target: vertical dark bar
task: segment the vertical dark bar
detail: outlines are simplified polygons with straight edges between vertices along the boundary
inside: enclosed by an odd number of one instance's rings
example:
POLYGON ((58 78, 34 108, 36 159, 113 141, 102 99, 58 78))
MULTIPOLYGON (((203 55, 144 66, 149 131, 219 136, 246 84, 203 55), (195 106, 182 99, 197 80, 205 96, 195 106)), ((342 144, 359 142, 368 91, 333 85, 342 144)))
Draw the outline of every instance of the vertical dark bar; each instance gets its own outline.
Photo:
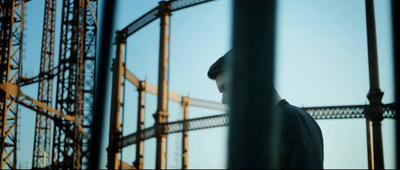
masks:
POLYGON ((273 109, 274 101, 273 84, 274 74, 275 36, 276 0, 261 0, 253 1, 235 0, 234 4, 233 27, 233 55, 227 59, 227 76, 230 83, 228 87, 231 97, 229 100, 230 112, 230 120, 228 158, 228 169, 247 168, 278 168, 277 146, 279 138, 277 129, 280 124, 280 118, 273 109))
POLYGON ((372 167, 375 169, 384 169, 384 163, 382 137, 381 122, 383 119, 382 101, 383 92, 381 92, 379 85, 379 75, 378 62, 377 49, 376 30, 375 25, 374 4, 374 0, 365 0, 366 4, 366 17, 367 25, 368 55, 369 73, 370 89, 367 95, 367 97, 370 103, 367 107, 365 114, 366 114, 366 118, 372 121, 372 134, 373 132, 372 147, 373 145, 372 152, 373 155, 372 160, 372 167))
POLYGON ((400 149, 399 142, 400 142, 399 138, 400 134, 399 135, 400 129, 399 117, 400 109, 399 103, 400 95, 400 89, 399 91, 400 83, 400 77, 399 79, 400 73, 400 21, 400 1, 396 0, 392 0, 392 15, 393 37, 393 46, 394 62, 395 88, 395 99, 396 127, 396 142, 397 170, 400 166, 400 149))
POLYGON ((89 169, 100 169, 100 165, 102 152, 105 148, 102 148, 104 131, 105 117, 107 114, 107 106, 108 101, 107 97, 110 91, 109 84, 108 82, 110 78, 110 69, 111 57, 110 53, 112 42, 114 20, 114 16, 115 6, 116 1, 112 0, 105 0, 102 7, 101 14, 101 22, 99 22, 100 26, 98 30, 101 30, 99 37, 99 45, 97 46, 98 54, 96 61, 96 67, 94 91, 94 105, 92 133, 92 138, 90 141, 89 150, 90 148, 91 152, 89 159, 89 169))

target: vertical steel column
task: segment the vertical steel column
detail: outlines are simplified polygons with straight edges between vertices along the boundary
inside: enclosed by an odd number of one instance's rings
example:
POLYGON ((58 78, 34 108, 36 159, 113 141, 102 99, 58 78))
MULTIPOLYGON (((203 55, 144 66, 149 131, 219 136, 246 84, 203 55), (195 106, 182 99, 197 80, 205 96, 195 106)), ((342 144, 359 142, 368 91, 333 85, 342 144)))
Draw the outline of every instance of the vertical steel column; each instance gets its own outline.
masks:
POLYGON ((146 89, 145 90, 146 85, 146 81, 141 81, 139 85, 138 91, 139 95, 138 100, 138 108, 137 127, 137 132, 136 152, 136 159, 134 163, 134 167, 137 169, 143 169, 143 143, 141 133, 144 127, 144 112, 145 106, 143 101, 143 97, 146 89))
POLYGON ((62 12, 60 54, 59 58, 57 82, 56 108, 65 114, 75 116, 75 120, 73 122, 64 120, 60 118, 54 121, 54 127, 52 159, 52 168, 64 168, 81 169, 81 164, 82 140, 79 132, 80 124, 82 118, 83 106, 83 89, 84 84, 83 79, 84 68, 86 31, 85 27, 86 15, 85 9, 86 5, 86 0, 64 0, 63 3, 62 12))
POLYGON ((168 116, 169 116, 167 108, 167 89, 168 85, 166 80, 168 63, 167 59, 168 55, 168 49, 169 37, 168 32, 169 18, 171 14, 171 6, 170 2, 161 1, 159 4, 159 16, 161 20, 160 28, 160 47, 159 56, 158 89, 157 112, 152 116, 155 118, 156 136, 157 143, 156 152, 156 169, 165 169, 165 162, 166 156, 165 147, 165 142, 167 135, 168 128, 166 124, 168 121, 168 116))
MULTIPOLYGON (((83 107, 83 97, 84 83, 85 85, 84 78, 84 74, 86 51, 86 41, 85 43, 86 35, 86 30, 85 26, 86 18, 86 0, 79 0, 75 5, 79 4, 77 9, 74 10, 74 15, 78 17, 76 21, 80 24, 75 28, 74 32, 78 35, 76 36, 77 50, 77 59, 75 60, 76 64, 76 72, 75 89, 74 112, 75 118, 74 122, 71 122, 72 124, 73 135, 72 140, 72 146, 70 146, 73 151, 72 155, 73 163, 72 167, 75 169, 81 169, 82 153, 82 140, 83 136, 80 132, 79 129, 81 125, 83 112, 84 108, 83 107)), ((68 148, 66 151, 70 149, 68 148)))
POLYGON ((116 43, 116 48, 117 48, 115 60, 113 64, 113 73, 112 92, 111 105, 110 126, 110 130, 108 152, 108 166, 107 164, 108 169, 119 169, 120 167, 118 159, 118 154, 119 150, 118 147, 118 143, 120 140, 122 135, 121 132, 120 114, 122 104, 121 101, 121 90, 123 85, 122 82, 122 77, 124 73, 123 66, 123 48, 125 44, 125 39, 122 38, 121 32, 117 32, 116 43))
POLYGON ((234 0, 233 37, 233 56, 227 57, 227 65, 228 89, 231 95, 229 99, 230 112, 230 118, 228 156, 228 169, 235 169, 253 168, 262 169, 278 169, 278 146, 280 135, 278 132, 281 120, 279 114, 277 114, 273 107, 275 101, 273 87, 274 74, 275 38, 275 17, 276 1, 272 0, 266 1, 264 0, 252 1, 234 0))
POLYGON ((372 142, 371 138, 372 140, 371 125, 371 121, 368 119, 366 119, 366 130, 367 134, 366 132, 367 138, 367 147, 368 161, 368 165, 369 169, 374 169, 373 154, 373 147, 372 142))
POLYGON ((380 89, 379 84, 379 74, 378 67, 377 50, 376 37, 375 24, 374 7, 373 0, 366 0, 366 13, 367 27, 368 49, 369 75, 370 81, 370 89, 367 98, 369 99, 370 103, 366 110, 366 118, 371 120, 373 128, 372 130, 373 134, 373 152, 372 150, 373 158, 372 156, 373 164, 373 168, 378 169, 384 169, 383 149, 382 142, 381 126, 381 122, 383 118, 382 102, 381 101, 383 94, 380 89))
POLYGON ((17 137, 18 105, 17 101, 19 90, 19 85, 21 70, 21 65, 23 41, 24 17, 24 8, 25 0, 8 0, 6 1, 0 1, 0 64, 1 62, 0 71, 0 146, 1 153, 0 160, 0 169, 16 169, 17 157, 17 137), (4 167, 8 165, 8 168, 4 167))
MULTIPOLYGON (((50 107, 52 105, 53 95, 53 77, 50 76, 50 72, 54 67, 54 50, 55 40, 56 18, 56 8, 57 0, 46 0, 45 5, 43 28, 42 41, 40 71, 39 75, 41 76, 38 87, 38 100, 41 101, 50 107)), ((34 145, 32 161, 32 168, 45 168, 49 166, 51 162, 50 155, 51 143, 51 119, 41 113, 37 112, 36 115, 36 123, 35 130, 34 145)))
MULTIPOLYGON (((81 124, 84 131, 90 139, 92 134, 90 128, 93 121, 93 105, 94 83, 95 65, 97 37, 97 18, 98 4, 97 0, 86 0, 85 9, 85 20, 83 21, 84 25, 85 39, 85 45, 83 63, 83 84, 81 85, 82 91, 82 109, 81 124)), ((89 145, 89 140, 80 133, 81 145, 81 149, 80 162, 84 165, 87 163, 90 152, 88 145, 89 145)), ((81 167, 85 169, 88 167, 81 167)))
POLYGON ((182 169, 188 169, 188 134, 189 126, 188 122, 189 116, 188 117, 189 111, 189 97, 183 97, 182 100, 183 121, 182 138, 182 169))

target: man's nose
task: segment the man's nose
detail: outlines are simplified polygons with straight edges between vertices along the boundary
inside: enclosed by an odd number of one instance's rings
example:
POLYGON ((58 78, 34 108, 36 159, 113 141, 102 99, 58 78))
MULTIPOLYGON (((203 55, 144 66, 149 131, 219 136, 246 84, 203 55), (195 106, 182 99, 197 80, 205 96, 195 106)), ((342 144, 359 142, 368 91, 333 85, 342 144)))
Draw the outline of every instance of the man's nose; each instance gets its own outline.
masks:
POLYGON ((223 104, 227 104, 228 103, 226 95, 223 93, 222 92, 222 97, 221 101, 223 104))

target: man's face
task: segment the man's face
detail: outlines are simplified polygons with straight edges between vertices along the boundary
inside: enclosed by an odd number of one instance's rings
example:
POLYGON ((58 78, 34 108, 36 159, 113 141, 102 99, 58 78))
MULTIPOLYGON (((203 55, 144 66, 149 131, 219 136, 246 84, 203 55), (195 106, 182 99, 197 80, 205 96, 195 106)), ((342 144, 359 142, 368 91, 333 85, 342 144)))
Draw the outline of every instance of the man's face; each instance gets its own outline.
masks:
POLYGON ((224 104, 227 104, 228 103, 228 99, 229 95, 227 89, 228 82, 227 84, 226 79, 223 73, 222 73, 218 75, 217 76, 215 79, 217 86, 217 87, 221 94, 222 92, 222 98, 221 102, 224 104))

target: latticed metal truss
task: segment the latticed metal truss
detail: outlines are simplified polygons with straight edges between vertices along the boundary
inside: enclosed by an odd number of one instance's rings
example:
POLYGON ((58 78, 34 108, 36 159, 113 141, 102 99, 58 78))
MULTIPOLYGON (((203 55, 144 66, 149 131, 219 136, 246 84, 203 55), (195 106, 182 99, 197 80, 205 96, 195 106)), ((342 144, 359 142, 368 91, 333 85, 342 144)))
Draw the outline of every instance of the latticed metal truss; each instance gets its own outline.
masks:
MULTIPOLYGON (((228 115, 224 114, 223 115, 219 115, 207 117, 198 118, 189 120, 186 125, 188 130, 190 131, 197 130, 212 128, 224 126, 228 125, 229 121, 228 115)), ((169 129, 168 130, 168 134, 183 132, 185 124, 184 122, 186 121, 177 121, 175 122, 171 122, 167 124, 169 129)))
MULTIPOLYGON (((92 122, 92 112, 93 100, 92 102, 95 61, 96 38, 97 26, 96 22, 97 8, 97 0, 87 1, 89 0, 64 0, 62 10, 61 39, 57 83, 57 90, 56 109, 60 110, 61 112, 75 117, 75 120, 81 123, 85 131, 89 133, 89 128, 92 122)), ((54 123, 53 147, 52 156, 52 166, 56 168, 67 168, 80 169, 82 165, 82 158, 88 156, 88 142, 79 132, 79 128, 75 123, 55 118, 54 123)))
POLYGON ((121 31, 124 38, 126 38, 130 35, 134 33, 143 27, 150 23, 156 19, 157 19, 158 9, 157 7, 148 12, 138 19, 129 25, 124 29, 121 31))
MULTIPOLYGON (((79 119, 82 114, 81 103, 82 93, 81 89, 82 81, 82 72, 80 68, 83 63, 82 59, 83 59, 84 38, 82 20, 84 20, 82 16, 84 7, 83 2, 76 0, 78 1, 63 0, 62 15, 59 63, 57 82, 56 109, 57 109, 64 113, 79 119)), ((52 157, 52 167, 55 168, 62 168, 60 167, 79 169, 80 161, 77 156, 73 155, 81 150, 79 142, 80 142, 79 135, 75 133, 75 128, 72 123, 61 119, 55 119, 54 123, 52 157)))
MULTIPOLYGON (((364 110, 367 105, 356 105, 352 106, 339 106, 317 107, 309 107, 301 108, 308 113, 315 119, 338 119, 361 118, 365 118, 364 110)), ((190 131, 213 128, 217 127, 226 126, 229 124, 229 119, 227 114, 218 115, 212 116, 193 119, 188 120, 186 125, 189 126, 186 128, 190 131)), ((168 128, 168 134, 177 133, 181 133, 184 129, 184 120, 181 121, 171 122, 167 124, 168 128)), ((122 138, 121 142, 119 144, 119 149, 136 143, 137 141, 137 133, 133 133, 135 134, 128 135, 122 138)), ((395 118, 395 113, 394 104, 388 104, 383 106, 383 110, 384 118, 395 118)), ((143 140, 149 139, 155 136, 155 127, 150 127, 140 132, 140 139, 143 140)))
MULTIPOLYGON (((44 75, 50 72, 54 67, 54 48, 55 44, 56 4, 56 0, 46 0, 45 5, 43 28, 42 41, 41 58, 40 67, 40 71, 39 75, 44 75)), ((50 114, 46 110, 44 114, 40 111, 37 111, 36 116, 36 121, 34 143, 33 155, 32 160, 32 168, 42 168, 49 167, 50 163, 51 137, 51 119, 46 115, 50 114)), ((53 78, 48 76, 39 76, 38 95, 38 100, 49 106, 53 105, 52 104, 53 92, 53 78)))
MULTIPOLYGON (((122 37, 125 39, 129 36, 158 18, 159 10, 158 6, 154 8, 129 25, 121 31, 122 33, 122 37)), ((186 8, 200 4, 212 1, 213 0, 172 0, 171 3, 171 11, 174 11, 186 8)))
MULTIPOLYGON (((122 148, 136 143, 137 139, 137 134, 135 133, 130 135, 129 135, 123 138, 122 139, 118 144, 118 148, 122 148)), ((149 127, 151 128, 147 128, 140 132, 140 134, 139 134, 141 139, 144 140, 151 139, 149 138, 155 137, 155 135, 156 131, 154 127, 149 127)))
POLYGON ((24 15, 24 8, 25 0, 1 0, 0 3, 0 60, 0 135, 1 154, 0 161, 0 169, 4 169, 7 167, 12 169, 16 169, 17 154, 16 156, 17 146, 17 139, 18 105, 17 101, 19 89, 19 84, 21 72, 21 64, 23 41, 24 15))
MULTIPOLYGON (((365 118, 365 109, 368 105, 355 105, 351 106, 339 106, 317 107, 309 107, 301 108, 310 114, 314 119, 337 119, 358 118, 365 118)), ((394 118, 395 114, 394 104, 385 104, 387 105, 383 105, 383 117, 386 118, 394 118)))
POLYGON ((174 11, 186 8, 200 4, 212 1, 214 0, 172 0, 170 1, 171 3, 171 10, 174 11))
MULTIPOLYGON (((81 123, 85 132, 90 139, 91 133, 90 128, 92 124, 93 118, 93 100, 94 86, 95 66, 97 30, 97 18, 98 0, 90 0, 86 5, 85 9, 86 15, 85 26, 85 48, 83 72, 83 81, 84 81, 83 85, 82 114, 81 123)), ((90 152, 88 147, 89 143, 88 139, 81 136, 82 142, 82 161, 83 163, 88 161, 90 152)))

